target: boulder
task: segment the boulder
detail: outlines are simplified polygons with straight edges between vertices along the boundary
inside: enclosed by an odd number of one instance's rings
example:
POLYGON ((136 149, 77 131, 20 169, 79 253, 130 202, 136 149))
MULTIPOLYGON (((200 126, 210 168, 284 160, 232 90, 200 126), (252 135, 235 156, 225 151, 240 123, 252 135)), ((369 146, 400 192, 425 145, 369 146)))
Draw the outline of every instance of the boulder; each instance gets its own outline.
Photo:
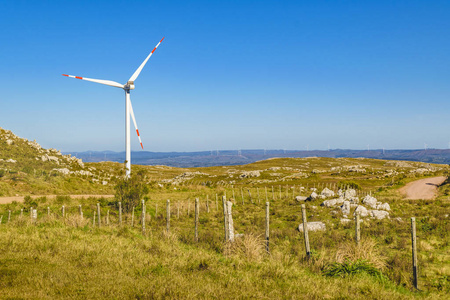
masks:
POLYGON ((6 141, 7 145, 12 145, 13 144, 13 140, 7 139, 6 141))
POLYGON ((356 197, 356 190, 352 189, 349 189, 345 191, 344 194, 344 198, 347 199, 352 199, 350 198, 356 197))
POLYGON ((332 197, 336 196, 335 195, 334 191, 331 190, 327 188, 324 188, 321 193, 321 195, 327 198, 332 197))
POLYGON ((330 207, 334 207, 343 203, 344 201, 344 199, 342 198, 338 198, 336 199, 332 199, 323 201, 321 205, 321 206, 330 207))
POLYGON ((369 213, 369 215, 373 218, 380 220, 381 220, 389 216, 389 213, 387 211, 375 210, 370 210, 369 213))
POLYGON ((307 198, 310 200, 315 200, 319 197, 318 196, 316 192, 312 192, 310 196, 307 198))
MULTIPOLYGON (((321 222, 307 222, 307 227, 308 231, 324 231, 326 230, 326 226, 325 223, 321 222)), ((298 228, 299 231, 302 232, 303 232, 303 223, 301 223, 298 228)))
POLYGON ((379 210, 383 210, 390 211, 390 205, 388 203, 384 203, 378 202, 376 206, 376 209, 379 210))
POLYGON ((344 201, 343 205, 341 207, 340 205, 341 212, 342 210, 343 215, 349 215, 350 213, 350 201, 346 201, 348 200, 344 201))
POLYGON ((299 202, 305 201, 309 198, 308 197, 304 196, 297 196, 296 195, 295 200, 299 202))
POLYGON ((362 203, 367 205, 371 207, 372 208, 376 208, 377 204, 377 199, 369 195, 366 195, 362 201, 362 203))
POLYGON ((342 218, 341 220, 340 218, 340 223, 345 224, 350 222, 351 220, 346 218, 342 218))
POLYGON ((369 211, 364 207, 365 206, 359 205, 355 210, 353 215, 355 216, 358 212, 361 217, 366 217, 369 215, 369 211))

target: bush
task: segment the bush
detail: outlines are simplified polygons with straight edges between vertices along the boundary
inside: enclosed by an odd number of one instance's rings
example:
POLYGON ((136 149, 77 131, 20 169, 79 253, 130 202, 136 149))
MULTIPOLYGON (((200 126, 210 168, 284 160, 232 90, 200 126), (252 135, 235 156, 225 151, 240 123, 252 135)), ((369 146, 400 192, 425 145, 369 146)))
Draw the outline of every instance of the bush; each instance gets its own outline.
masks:
POLYGON ((122 202, 122 207, 125 213, 131 211, 133 207, 137 207, 144 195, 148 193, 149 189, 146 183, 146 177, 144 171, 140 171, 127 178, 125 178, 119 181, 115 188, 115 196, 116 200, 122 202))
POLYGON ((323 273, 325 276, 334 277, 345 277, 351 275, 355 275, 365 273, 369 275, 374 276, 379 278, 383 278, 381 271, 376 268, 366 261, 364 260, 357 260, 353 262, 349 260, 347 260, 341 263, 336 262, 328 265, 324 268, 323 273))
POLYGON ((38 207, 38 202, 35 200, 31 198, 32 197, 28 195, 24 197, 24 201, 25 207, 31 207, 35 208, 38 207))
POLYGON ((348 187, 349 188, 357 190, 361 190, 361 186, 357 183, 353 181, 340 181, 338 184, 338 188, 340 189, 344 189, 348 187))

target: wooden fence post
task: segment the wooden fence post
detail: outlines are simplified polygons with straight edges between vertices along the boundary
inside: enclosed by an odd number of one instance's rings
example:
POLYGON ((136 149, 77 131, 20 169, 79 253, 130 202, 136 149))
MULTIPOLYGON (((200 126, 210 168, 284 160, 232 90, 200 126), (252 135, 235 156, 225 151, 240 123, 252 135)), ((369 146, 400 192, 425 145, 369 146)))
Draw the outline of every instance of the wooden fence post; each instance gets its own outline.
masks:
POLYGON ((134 220, 135 208, 133 205, 132 210, 131 225, 132 229, 134 226, 134 220))
POLYGON ((234 227, 232 215, 232 207, 233 203, 230 201, 226 201, 226 205, 227 221, 227 232, 228 240, 232 242, 234 241, 234 227))
POLYGON ((266 203, 268 200, 267 187, 266 185, 265 187, 265 195, 266 203))
POLYGON ((98 223, 98 227, 102 226, 101 225, 101 218, 100 207, 100 203, 97 203, 97 207, 98 223))
POLYGON ((357 212, 355 215, 355 240, 357 245, 359 246, 360 242, 360 214, 357 212))
POLYGON ((119 208, 119 224, 121 227, 122 223, 122 207, 121 202, 118 202, 119 208))
POLYGON ((23 216, 23 209, 21 209, 20 216, 21 219, 23 216))
POLYGON ((47 207, 47 217, 50 217, 50 207, 47 207))
POLYGON ((37 221, 37 209, 32 209, 32 219, 35 224, 37 221))
POLYGON ((272 200, 275 200, 274 191, 273 185, 272 187, 272 200))
POLYGON ((307 258, 309 260, 311 255, 310 248, 308 232, 307 223, 306 213, 306 209, 305 204, 302 204, 301 207, 302 211, 303 227, 305 243, 305 246, 307 258))
POLYGON ((167 233, 169 233, 170 229, 170 201, 168 198, 166 206, 166 220, 167 233))
POLYGON ((279 194, 280 198, 279 198, 281 201, 282 197, 282 188, 280 184, 279 186, 279 194))
POLYGON ((82 205, 79 205, 79 213, 82 220, 83 218, 82 205))
POLYGON ((250 189, 248 189, 248 192, 251 203, 253 203, 253 200, 251 194, 250 189))
POLYGON ((413 277, 413 284, 416 289, 418 289, 418 275, 417 256, 417 249, 416 230, 416 222, 415 217, 411 217, 411 228, 412 248, 412 257, 413 277))
POLYGON ((65 215, 65 207, 63 204, 62 209, 62 216, 64 219, 65 215))
POLYGON ((244 199, 243 190, 241 186, 241 191, 242 203, 244 206, 244 199))
POLYGON ((218 197, 216 193, 215 197, 216 195, 216 211, 218 211, 218 197))
POLYGON ((225 241, 225 242, 228 241, 228 224, 227 220, 228 216, 227 213, 227 209, 226 198, 224 197, 222 197, 223 206, 224 222, 225 241))
POLYGON ((146 211, 145 200, 141 200, 142 206, 141 220, 142 230, 142 234, 145 235, 145 215, 146 211))
POLYGON ((266 202, 266 206, 265 221, 265 236, 266 250, 269 254, 270 251, 269 250, 269 204, 270 206, 269 202, 266 202))
POLYGON ((210 196, 206 195, 206 212, 209 213, 209 197, 210 196))
POLYGON ((108 225, 108 227, 110 223, 110 219, 109 215, 110 217, 110 212, 108 208, 107 212, 106 221, 106 225, 108 225))
POLYGON ((178 200, 177 205, 177 219, 179 219, 180 211, 180 204, 178 200))
POLYGON ((195 200, 195 242, 198 242, 198 229, 199 213, 199 200, 197 197, 195 200))
POLYGON ((11 210, 8 210, 8 224, 10 222, 11 216, 11 210))
POLYGON ((93 220, 93 226, 95 227, 96 213, 94 209, 93 220))
POLYGON ((259 187, 257 187, 258 203, 259 205, 260 203, 260 198, 259 187))

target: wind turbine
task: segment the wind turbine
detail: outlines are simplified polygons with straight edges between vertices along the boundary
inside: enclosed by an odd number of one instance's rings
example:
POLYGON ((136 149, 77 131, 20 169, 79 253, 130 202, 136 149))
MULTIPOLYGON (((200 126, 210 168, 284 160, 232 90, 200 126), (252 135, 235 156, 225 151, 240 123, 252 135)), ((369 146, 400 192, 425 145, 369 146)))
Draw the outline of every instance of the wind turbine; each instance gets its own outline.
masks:
POLYGON ((113 81, 107 80, 102 80, 70 75, 62 74, 64 76, 93 82, 115 87, 122 88, 125 92, 125 123, 126 165, 126 177, 129 177, 131 172, 131 158, 130 135, 130 115, 131 115, 137 134, 142 150, 143 146, 137 125, 133 111, 131 102, 130 97, 130 91, 135 88, 134 82, 137 78, 147 62, 154 52, 162 42, 164 38, 164 36, 160 41, 154 48, 147 57, 129 79, 126 84, 121 84, 113 81))

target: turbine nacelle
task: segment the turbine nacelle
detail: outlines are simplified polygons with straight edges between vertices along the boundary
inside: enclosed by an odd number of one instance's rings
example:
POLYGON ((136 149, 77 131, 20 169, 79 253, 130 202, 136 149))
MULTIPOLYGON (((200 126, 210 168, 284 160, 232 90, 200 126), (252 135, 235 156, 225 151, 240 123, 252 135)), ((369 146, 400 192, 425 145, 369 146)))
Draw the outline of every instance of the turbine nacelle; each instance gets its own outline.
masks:
POLYGON ((124 89, 127 90, 131 90, 135 89, 134 81, 129 81, 125 84, 124 89))

